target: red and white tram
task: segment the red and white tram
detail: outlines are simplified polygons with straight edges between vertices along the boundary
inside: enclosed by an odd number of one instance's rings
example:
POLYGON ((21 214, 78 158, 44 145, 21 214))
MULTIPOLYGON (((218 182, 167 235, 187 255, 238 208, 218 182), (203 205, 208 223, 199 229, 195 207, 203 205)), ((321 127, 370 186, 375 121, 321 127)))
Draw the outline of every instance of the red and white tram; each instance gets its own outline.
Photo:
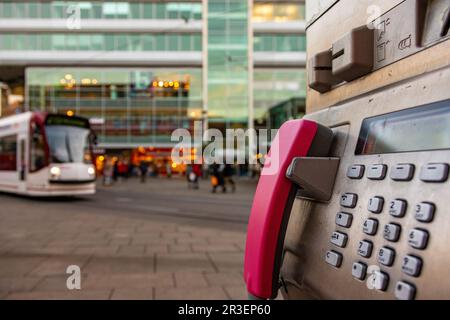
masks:
POLYGON ((95 194, 95 186, 96 172, 92 159, 92 147, 95 142, 95 136, 91 130, 88 119, 74 116, 70 117, 65 115, 36 112, 29 112, 0 119, 0 191, 33 196, 58 196, 95 194))

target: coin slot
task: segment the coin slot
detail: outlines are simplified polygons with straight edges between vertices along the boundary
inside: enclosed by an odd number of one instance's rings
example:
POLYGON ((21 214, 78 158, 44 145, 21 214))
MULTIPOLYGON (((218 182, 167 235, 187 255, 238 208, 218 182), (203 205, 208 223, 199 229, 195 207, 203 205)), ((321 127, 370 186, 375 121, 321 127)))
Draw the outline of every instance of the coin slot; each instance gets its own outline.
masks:
POLYGON ((332 68, 330 67, 314 67, 314 70, 332 70, 332 68))
POLYGON ((345 49, 343 49, 335 53, 332 57, 332 59, 335 59, 339 57, 344 55, 345 51, 345 49))

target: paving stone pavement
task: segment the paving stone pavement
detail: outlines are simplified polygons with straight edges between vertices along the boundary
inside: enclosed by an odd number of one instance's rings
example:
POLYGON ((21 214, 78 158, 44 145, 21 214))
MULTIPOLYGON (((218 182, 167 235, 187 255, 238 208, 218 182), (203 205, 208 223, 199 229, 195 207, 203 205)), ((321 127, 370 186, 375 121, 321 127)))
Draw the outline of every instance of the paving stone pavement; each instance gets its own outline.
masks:
POLYGON ((149 179, 145 185, 134 179, 120 182, 113 186, 106 187, 99 185, 97 196, 56 199, 36 199, 0 194, 0 299, 247 299, 242 276, 246 225, 256 182, 244 180, 238 183, 238 192, 231 194, 210 194, 208 181, 203 181, 200 190, 188 190, 184 179, 149 179), (66 284, 68 277, 66 270, 69 265, 78 265, 81 271, 81 290, 68 290, 66 284))

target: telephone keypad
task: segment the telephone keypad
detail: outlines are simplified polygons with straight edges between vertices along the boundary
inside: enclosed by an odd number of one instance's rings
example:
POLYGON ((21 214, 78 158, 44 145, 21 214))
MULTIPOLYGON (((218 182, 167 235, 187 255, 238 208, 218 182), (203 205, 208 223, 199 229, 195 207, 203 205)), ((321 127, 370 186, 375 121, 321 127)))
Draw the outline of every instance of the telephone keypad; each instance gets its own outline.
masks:
MULTIPOLYGON (((390 246, 375 247, 373 242, 367 239, 359 241, 357 253, 361 257, 369 259, 375 251, 379 266, 392 267, 398 254, 399 263, 403 274, 410 277, 420 277, 424 262, 420 257, 411 254, 405 255, 390 246)), ((429 163, 422 166, 419 175, 415 178, 416 165, 411 163, 402 163, 389 166, 390 180, 403 182, 415 179, 420 183, 425 182, 445 182, 449 178, 450 170, 449 164, 443 163, 429 163)), ((426 201, 412 203, 410 209, 408 203, 411 199, 395 198, 395 194, 389 196, 389 206, 386 213, 395 218, 403 218, 414 219, 420 223, 432 223, 436 210, 435 204, 426 201)), ((347 177, 351 179, 361 179, 366 174, 367 179, 380 181, 385 179, 388 169, 387 163, 367 166, 361 165, 351 165, 347 171, 347 177)), ((428 246, 429 232, 421 228, 415 228, 411 230, 405 230, 406 234, 403 241, 408 242, 409 246, 415 249, 424 249, 428 246)), ((397 282, 393 290, 397 299, 406 300, 413 300, 416 295, 416 287, 411 283, 402 280, 397 282)), ((399 241, 402 230, 402 224, 391 222, 384 225, 382 234, 383 238, 393 243, 399 241)), ((389 274, 384 271, 376 270, 371 273, 371 282, 374 288, 383 291, 387 290, 390 279, 389 274)), ((369 213, 384 214, 384 194, 370 197, 367 206, 369 213)), ((368 275, 368 264, 356 260, 352 265, 352 276, 358 280, 365 280, 368 275)), ((364 221, 362 228, 363 233, 369 236, 376 236, 380 220, 368 217, 364 221)), ((341 207, 354 209, 361 195, 352 193, 342 193, 340 201, 341 207)), ((352 214, 341 212, 336 217, 336 224, 347 228, 351 227, 352 214)), ((336 243, 341 236, 339 231, 332 234, 332 243, 338 246, 343 242, 336 243)), ((345 244, 342 248, 346 246, 349 240, 348 235, 345 233, 345 244)), ((367 189, 365 182, 361 181, 367 189)))
POLYGON ((362 179, 365 169, 364 165, 353 165, 349 167, 347 171, 347 177, 351 179, 362 179))
POLYGON ((335 221, 337 225, 343 227, 348 228, 351 226, 352 220, 353 218, 351 214, 342 212, 339 212, 336 216, 336 217, 335 221))
POLYGON ((407 202, 405 200, 397 199, 392 201, 391 201, 389 205, 389 213, 391 216, 398 217, 402 217, 405 215, 407 206, 407 202))
POLYGON ((363 240, 359 242, 358 250, 357 253, 361 256, 366 258, 370 258, 371 254, 372 254, 373 246, 372 242, 367 240, 363 240))
POLYGON ((409 232, 408 237, 408 242, 411 247, 418 249, 425 249, 427 245, 429 236, 427 231, 419 229, 413 229, 409 232))
POLYGON ((388 223, 390 224, 385 225, 383 233, 383 237, 387 240, 393 242, 395 242, 399 240, 401 229, 400 225, 392 223, 388 223))
POLYGON ((342 248, 346 246, 348 238, 348 236, 344 233, 339 232, 335 231, 337 232, 333 232, 330 242, 335 245, 342 248))
POLYGON ((384 204, 384 198, 377 196, 376 196, 369 199, 368 208, 369 211, 373 213, 379 213, 382 211, 384 204))
POLYGON ((342 262, 342 258, 343 258, 341 254, 332 250, 331 250, 326 253, 325 260, 327 263, 333 266, 338 268, 341 266, 342 262))
POLYGON ((415 169, 415 166, 412 164, 398 164, 391 168, 390 178, 395 181, 411 181, 413 177, 415 169))
POLYGON ((413 300, 415 296, 416 289, 413 285, 403 281, 398 281, 395 287, 395 297, 399 300, 413 300))
POLYGON ((387 170, 387 165, 382 164, 378 165, 370 165, 367 171, 367 178, 373 180, 382 180, 385 178, 387 170))
POLYGON ((395 258, 395 252, 393 249, 385 247, 384 247, 380 249, 378 253, 378 262, 383 265, 388 266, 392 266, 393 263, 395 258))
POLYGON ((444 182, 448 179, 449 171, 449 165, 445 163, 430 163, 425 165, 424 165, 421 170, 420 177, 421 180, 425 182, 444 182))
POLYGON ((378 220, 374 219, 366 219, 363 225, 363 232, 368 235, 375 235, 377 231, 378 227, 378 220))
POLYGON ((415 217, 417 221, 422 222, 430 222, 433 220, 435 209, 435 205, 431 203, 426 202, 422 202, 418 204, 417 203, 415 210, 415 217))
POLYGON ((384 291, 387 289, 389 281, 389 276, 388 274, 381 271, 376 271, 378 270, 374 271, 372 275, 373 287, 378 290, 383 291, 384 291))
POLYGON ((359 280, 363 280, 366 278, 367 270, 367 265, 361 262, 354 262, 352 268, 352 276, 357 279, 359 280))
POLYGON ((403 258, 401 268, 404 273, 410 276, 417 277, 420 275, 422 267, 422 259, 418 257, 410 255, 408 255, 403 258))
POLYGON ((341 196, 340 204, 342 207, 351 208, 355 208, 358 198, 357 194, 351 193, 346 193, 341 196))

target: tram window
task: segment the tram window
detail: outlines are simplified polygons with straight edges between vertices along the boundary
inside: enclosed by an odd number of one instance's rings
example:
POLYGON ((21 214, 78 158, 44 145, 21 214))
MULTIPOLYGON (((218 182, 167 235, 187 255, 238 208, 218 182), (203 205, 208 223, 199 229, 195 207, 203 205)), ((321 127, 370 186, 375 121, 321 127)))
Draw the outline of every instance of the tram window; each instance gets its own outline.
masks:
POLYGON ((30 166, 30 172, 34 172, 41 169, 45 166, 45 143, 43 134, 41 129, 38 125, 33 125, 33 130, 31 139, 30 166))
POLYGON ((17 135, 12 136, 0 137, 0 171, 17 171, 17 135))

